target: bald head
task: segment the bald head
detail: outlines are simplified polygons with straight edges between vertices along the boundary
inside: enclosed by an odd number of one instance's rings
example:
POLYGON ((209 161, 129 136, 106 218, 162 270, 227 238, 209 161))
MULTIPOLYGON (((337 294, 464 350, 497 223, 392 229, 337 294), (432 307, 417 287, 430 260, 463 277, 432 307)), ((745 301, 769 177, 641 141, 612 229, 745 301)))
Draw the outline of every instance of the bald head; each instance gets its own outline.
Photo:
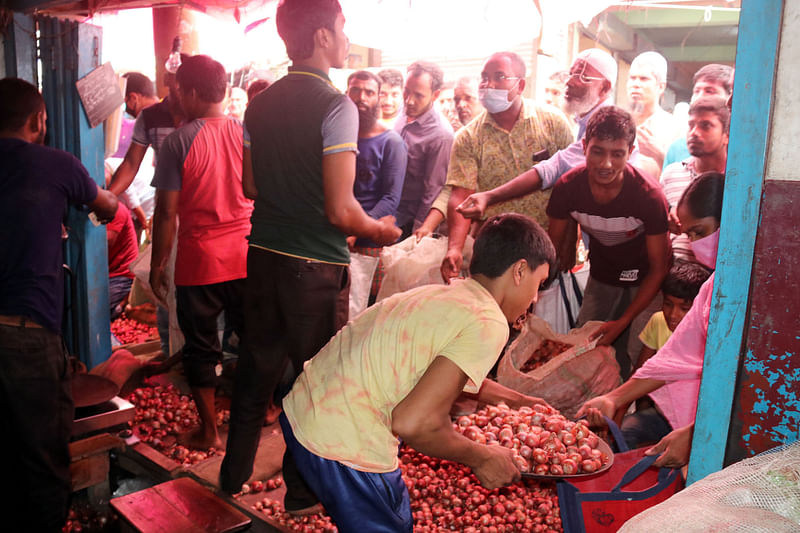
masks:
POLYGON ((526 67, 524 62, 520 56, 514 52, 504 51, 495 53, 487 59, 486 63, 494 59, 503 58, 507 58, 510 62, 512 70, 515 76, 524 79, 526 75, 526 67))
POLYGON ((638 55, 631 63, 631 70, 635 69, 649 72, 655 79, 659 83, 666 83, 668 64, 666 59, 660 54, 654 51, 649 51, 638 55))

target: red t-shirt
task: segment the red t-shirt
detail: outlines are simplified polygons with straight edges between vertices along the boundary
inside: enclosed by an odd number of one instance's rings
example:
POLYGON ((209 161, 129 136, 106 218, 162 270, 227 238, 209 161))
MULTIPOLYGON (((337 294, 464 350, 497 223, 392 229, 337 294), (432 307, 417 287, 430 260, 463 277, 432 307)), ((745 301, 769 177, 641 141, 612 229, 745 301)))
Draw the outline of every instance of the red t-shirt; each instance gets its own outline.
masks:
POLYGON ((623 186, 616 198, 605 204, 596 203, 591 192, 585 165, 581 165, 563 175, 555 184, 546 211, 549 217, 560 219, 573 218, 590 237, 589 251, 590 275, 597 280, 611 285, 622 286, 639 285, 650 269, 645 236, 667 233, 668 228, 667 216, 668 212, 667 202, 659 185, 642 175, 630 164, 624 169, 623 186))
POLYGON ((108 262, 109 278, 123 276, 133 279, 134 275, 130 270, 130 264, 138 257, 138 245, 135 230, 130 212, 126 206, 120 202, 116 214, 112 221, 108 223, 106 227, 108 232, 116 232, 116 238, 108 243, 108 262))
POLYGON ((243 195, 241 171, 242 165, 243 131, 241 121, 227 117, 196 119, 178 129, 166 138, 161 149, 152 185, 158 189, 180 191, 178 210, 179 225, 175 277, 175 285, 205 285, 245 278, 247 274, 246 261, 248 243, 246 238, 250 231, 250 217, 254 204, 243 195))

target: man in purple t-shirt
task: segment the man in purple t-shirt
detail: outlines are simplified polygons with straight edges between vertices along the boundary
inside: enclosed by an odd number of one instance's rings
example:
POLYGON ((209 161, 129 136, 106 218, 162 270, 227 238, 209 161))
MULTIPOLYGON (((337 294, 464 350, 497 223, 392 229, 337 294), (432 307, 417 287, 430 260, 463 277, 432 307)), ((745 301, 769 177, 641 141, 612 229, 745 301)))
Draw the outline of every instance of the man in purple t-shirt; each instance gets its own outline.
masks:
POLYGON ((0 264, 0 396, 3 400, 3 416, 0 425, 0 456, 7 458, 3 476, 14 484, 0 499, 0 509, 5 531, 60 531, 66 519, 71 489, 69 443, 74 411, 71 390, 71 376, 61 335, 63 292, 62 224, 68 204, 88 206, 102 220, 113 219, 117 206, 116 196, 98 187, 78 160, 69 153, 43 146, 46 129, 46 112, 43 98, 34 85, 20 79, 7 78, 0 80, 0 246, 4 257, 0 264))
POLYGON ((622 376, 626 380, 642 346, 637 337, 651 315, 660 307, 659 288, 668 271, 670 247, 667 231, 667 203, 659 186, 627 163, 633 150, 637 126, 629 113, 615 106, 607 106, 597 110, 587 125, 583 142, 586 163, 563 175, 555 184, 547 209, 549 220, 549 233, 558 253, 561 271, 574 267, 577 232, 570 230, 572 219, 590 236, 590 274, 578 320, 580 326, 591 320, 606 321, 593 335, 601 345, 614 343, 622 376))

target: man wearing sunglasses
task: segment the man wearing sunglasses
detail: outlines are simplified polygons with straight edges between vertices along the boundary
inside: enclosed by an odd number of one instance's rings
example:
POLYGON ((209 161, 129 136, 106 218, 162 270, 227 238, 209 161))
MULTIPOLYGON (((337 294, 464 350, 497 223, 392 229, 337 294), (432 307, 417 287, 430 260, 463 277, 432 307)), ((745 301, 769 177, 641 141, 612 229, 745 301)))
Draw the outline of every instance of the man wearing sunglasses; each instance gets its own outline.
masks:
MULTIPOLYGON (((594 48, 582 51, 576 58, 571 67, 564 94, 565 108, 568 114, 574 115, 579 128, 576 141, 558 152, 548 159, 519 174, 512 180, 493 189, 471 194, 454 209, 466 218, 473 219, 482 219, 490 206, 526 196, 536 191, 550 188, 560 176, 572 168, 585 163, 583 148, 583 139, 586 127, 593 114, 600 108, 611 104, 612 89, 617 76, 617 65, 612 56, 600 49, 594 48)), ((630 161, 636 165, 638 150, 635 146, 630 161)))

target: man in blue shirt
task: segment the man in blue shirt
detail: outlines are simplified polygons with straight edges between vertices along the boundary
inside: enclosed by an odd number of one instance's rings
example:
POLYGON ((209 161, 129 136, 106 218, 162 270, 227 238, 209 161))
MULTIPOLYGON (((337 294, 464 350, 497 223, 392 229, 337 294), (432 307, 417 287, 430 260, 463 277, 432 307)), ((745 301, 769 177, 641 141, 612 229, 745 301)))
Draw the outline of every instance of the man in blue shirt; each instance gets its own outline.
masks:
MULTIPOLYGON (((354 185, 354 195, 368 215, 376 220, 387 215, 395 216, 402 192, 407 162, 407 151, 403 139, 394 131, 389 129, 378 120, 380 113, 379 93, 381 86, 381 79, 373 73, 363 70, 352 73, 348 78, 348 96, 355 103, 359 113, 358 152, 356 163, 356 177, 354 185)), ((347 238, 353 252, 379 258, 382 247, 367 238, 356 238, 352 236, 347 238)), ((379 262, 373 281, 369 300, 374 301, 380 286, 383 273, 382 264, 379 262)))
POLYGON ((0 79, 0 242, 4 260, 0 261, 0 391, 4 412, 0 426, 0 456, 8 458, 3 475, 14 485, 0 500, 0 510, 6 531, 60 531, 66 519, 71 488, 69 442, 74 411, 71 390, 71 375, 61 336, 61 318, 63 305, 62 226, 67 204, 88 206, 102 220, 112 220, 117 208, 116 196, 99 188, 79 161, 69 153, 43 146, 46 129, 46 112, 43 98, 33 84, 15 78, 0 79))

